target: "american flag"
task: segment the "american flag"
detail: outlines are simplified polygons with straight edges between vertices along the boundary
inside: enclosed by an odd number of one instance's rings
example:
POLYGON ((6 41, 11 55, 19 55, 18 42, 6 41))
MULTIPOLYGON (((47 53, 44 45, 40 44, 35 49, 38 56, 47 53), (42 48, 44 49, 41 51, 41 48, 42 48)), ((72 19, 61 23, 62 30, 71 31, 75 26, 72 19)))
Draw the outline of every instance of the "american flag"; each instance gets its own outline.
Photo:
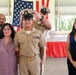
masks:
POLYGON ((20 16, 20 11, 26 8, 33 9, 33 2, 31 0, 30 2, 28 1, 16 0, 14 0, 14 9, 13 20, 12 25, 15 26, 19 26, 20 16))
MULTIPOLYGON (((16 31, 20 30, 19 26, 20 16, 20 11, 27 8, 32 9, 33 9, 39 12, 41 6, 45 6, 48 7, 49 5, 49 0, 29 0, 31 1, 25 0, 14 0, 14 6, 13 17, 12 24, 14 28, 16 31)), ((48 16, 47 17, 48 19, 48 16)))

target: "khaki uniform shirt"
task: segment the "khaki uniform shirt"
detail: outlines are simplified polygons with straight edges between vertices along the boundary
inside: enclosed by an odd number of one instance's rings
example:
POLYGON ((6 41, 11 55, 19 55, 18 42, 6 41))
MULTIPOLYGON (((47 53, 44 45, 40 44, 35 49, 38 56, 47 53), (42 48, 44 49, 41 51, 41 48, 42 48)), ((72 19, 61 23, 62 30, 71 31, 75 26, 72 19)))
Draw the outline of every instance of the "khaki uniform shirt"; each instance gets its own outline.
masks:
POLYGON ((49 30, 42 24, 44 23, 39 23, 38 25, 38 22, 34 22, 34 27, 39 30, 40 30, 43 34, 45 30, 49 30))
POLYGON ((47 41, 48 31, 48 30, 44 25, 43 23, 39 23, 39 25, 37 21, 34 22, 34 27, 42 32, 43 35, 46 41, 47 41))
POLYGON ((20 54, 25 56, 30 57, 28 56, 32 57, 36 54, 40 54, 40 47, 44 47, 46 44, 45 40, 41 32, 38 30, 34 28, 33 28, 30 34, 26 33, 25 29, 23 29, 17 32, 15 36, 14 41, 15 46, 18 46, 20 49, 20 54))

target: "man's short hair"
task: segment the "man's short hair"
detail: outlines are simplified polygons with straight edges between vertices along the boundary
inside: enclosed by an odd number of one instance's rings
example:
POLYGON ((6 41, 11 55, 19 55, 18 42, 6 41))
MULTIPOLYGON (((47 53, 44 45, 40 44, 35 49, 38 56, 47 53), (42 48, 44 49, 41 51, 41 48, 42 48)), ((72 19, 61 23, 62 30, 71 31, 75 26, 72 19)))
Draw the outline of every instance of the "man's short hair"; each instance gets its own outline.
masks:
POLYGON ((4 14, 0 14, 1 15, 3 15, 6 22, 6 18, 4 14))

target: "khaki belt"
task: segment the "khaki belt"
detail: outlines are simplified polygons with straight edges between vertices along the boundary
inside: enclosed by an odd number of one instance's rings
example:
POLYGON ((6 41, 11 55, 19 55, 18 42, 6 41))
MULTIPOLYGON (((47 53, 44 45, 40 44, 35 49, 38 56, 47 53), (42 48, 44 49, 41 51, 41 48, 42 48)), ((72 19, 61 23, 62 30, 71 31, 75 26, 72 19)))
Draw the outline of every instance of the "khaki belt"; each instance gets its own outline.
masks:
POLYGON ((22 55, 20 56, 24 57, 29 61, 31 61, 38 57, 38 55, 36 55, 33 57, 29 57, 22 55))

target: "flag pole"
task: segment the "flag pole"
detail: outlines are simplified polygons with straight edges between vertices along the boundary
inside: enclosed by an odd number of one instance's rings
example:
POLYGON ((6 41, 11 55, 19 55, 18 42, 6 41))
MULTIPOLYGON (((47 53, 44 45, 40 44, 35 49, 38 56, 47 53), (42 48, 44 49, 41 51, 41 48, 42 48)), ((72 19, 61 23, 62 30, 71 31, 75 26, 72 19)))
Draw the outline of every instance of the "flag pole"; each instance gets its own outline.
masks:
POLYGON ((8 0, 8 20, 10 23, 10 0, 8 0))

